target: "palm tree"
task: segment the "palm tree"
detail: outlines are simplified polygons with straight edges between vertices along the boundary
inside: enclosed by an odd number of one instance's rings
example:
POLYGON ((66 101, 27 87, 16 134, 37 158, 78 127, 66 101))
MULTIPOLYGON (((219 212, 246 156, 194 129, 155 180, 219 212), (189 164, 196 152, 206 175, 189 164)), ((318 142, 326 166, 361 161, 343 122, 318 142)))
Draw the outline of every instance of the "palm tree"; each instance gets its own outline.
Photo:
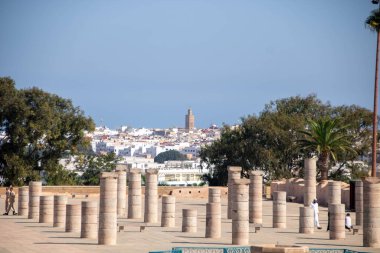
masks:
POLYGON ((299 139, 298 141, 300 144, 301 148, 309 152, 309 153, 318 155, 318 164, 321 170, 321 180, 328 180, 328 170, 330 165, 330 161, 331 157, 335 162, 337 159, 337 152, 356 152, 352 147, 352 142, 350 136, 347 135, 346 126, 340 127, 337 119, 322 118, 316 121, 310 120, 309 119, 308 130, 299 132, 304 134, 305 139, 299 139))
POLYGON ((375 78, 374 99, 373 122, 373 134, 372 139, 373 137, 372 150, 372 176, 376 178, 376 161, 377 157, 376 154, 377 154, 376 150, 377 144, 377 103, 378 97, 377 99, 378 89, 378 62, 379 54, 380 32, 379 34, 380 26, 380 9, 376 9, 371 12, 371 13, 369 17, 367 18, 365 22, 367 27, 373 31, 377 32, 377 42, 376 57, 375 78))

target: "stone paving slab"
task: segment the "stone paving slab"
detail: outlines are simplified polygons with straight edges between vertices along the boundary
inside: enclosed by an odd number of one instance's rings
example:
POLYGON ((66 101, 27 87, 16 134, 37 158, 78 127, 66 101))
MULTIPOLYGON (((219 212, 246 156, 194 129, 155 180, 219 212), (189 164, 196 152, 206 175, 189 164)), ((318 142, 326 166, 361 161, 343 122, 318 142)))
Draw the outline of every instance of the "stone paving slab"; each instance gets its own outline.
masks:
MULTIPOLYGON (((17 253, 21 252, 36 253, 84 253, 90 252, 94 253, 145 252, 171 249, 173 247, 210 247, 231 246, 231 220, 227 220, 227 201, 222 199, 222 239, 216 239, 204 238, 205 232, 205 199, 177 199, 176 214, 176 228, 161 228, 159 223, 147 225, 143 223, 143 218, 134 220, 124 219, 118 220, 127 225, 124 231, 118 233, 117 245, 111 246, 97 245, 97 240, 79 238, 79 233, 65 233, 63 228, 53 228, 51 224, 41 224, 36 220, 29 220, 25 217, 15 216, 0 216, 0 227, 1 231, 0 242, 0 253, 17 253), (181 233, 181 226, 182 208, 196 208, 198 212, 198 233, 181 233), (140 226, 146 225, 145 231, 140 232, 140 226)), ((300 204, 294 203, 287 203, 287 229, 272 229, 272 201, 263 201, 263 227, 258 233, 250 232, 250 244, 270 244, 274 243, 302 245, 312 248, 344 248, 364 252, 380 252, 380 249, 362 247, 362 231, 355 235, 347 231, 345 240, 329 240, 329 235, 326 231, 327 221, 327 208, 320 208, 320 219, 323 230, 316 230, 314 234, 307 235, 298 233, 298 215, 300 204)), ((0 200, 0 210, 4 209, 4 200, 0 200)), ((352 213, 353 223, 355 219, 354 213, 352 213)), ((161 205, 159 200, 159 210, 161 205)), ((73 202, 78 200, 69 200, 73 202)))

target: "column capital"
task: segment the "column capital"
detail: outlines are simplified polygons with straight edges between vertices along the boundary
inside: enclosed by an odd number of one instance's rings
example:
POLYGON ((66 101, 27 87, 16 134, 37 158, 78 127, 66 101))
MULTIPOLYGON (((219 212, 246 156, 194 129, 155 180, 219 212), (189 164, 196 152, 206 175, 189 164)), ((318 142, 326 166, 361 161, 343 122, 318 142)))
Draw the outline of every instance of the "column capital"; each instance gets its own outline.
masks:
POLYGON ((238 166, 228 166, 227 168, 228 172, 235 173, 241 172, 242 171, 242 167, 238 166))

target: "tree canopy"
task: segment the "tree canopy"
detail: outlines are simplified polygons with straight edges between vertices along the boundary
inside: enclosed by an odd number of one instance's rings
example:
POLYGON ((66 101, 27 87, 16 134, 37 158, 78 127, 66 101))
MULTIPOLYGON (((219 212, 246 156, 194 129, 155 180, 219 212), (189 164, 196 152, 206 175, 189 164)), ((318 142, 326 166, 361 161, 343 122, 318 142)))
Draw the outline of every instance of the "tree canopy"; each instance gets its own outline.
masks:
POLYGON ((15 82, 10 78, 4 77, 0 79, 0 131, 1 135, 0 146, 0 175, 5 184, 21 185, 31 180, 39 179, 42 168, 48 175, 56 173, 59 169, 58 162, 61 157, 75 153, 78 146, 84 146, 88 145, 88 141, 84 135, 84 131, 92 131, 94 128, 94 124, 91 118, 85 116, 83 112, 78 107, 74 107, 71 101, 49 93, 35 87, 26 89, 16 89, 15 82))
MULTIPOLYGON (((303 159, 311 155, 301 148, 296 141, 304 136, 300 131, 305 129, 309 119, 317 119, 325 117, 336 118, 344 124, 350 123, 346 130, 352 137, 355 151, 359 154, 366 154, 369 150, 370 145, 371 117, 371 111, 357 106, 346 106, 334 107, 327 103, 323 103, 313 94, 306 97, 297 96, 270 102, 258 116, 254 115, 242 118, 242 123, 236 126, 225 125, 222 130, 221 138, 210 145, 203 147, 200 152, 201 161, 212 171, 204 177, 212 185, 227 185, 227 166, 241 166, 243 176, 248 177, 248 170, 261 170, 265 172, 264 177, 267 181, 298 176, 303 177, 303 159)), ((338 152, 337 161, 344 163, 356 159, 355 155, 338 152)))
POLYGON ((159 154, 154 158, 154 162, 160 163, 164 163, 166 161, 178 160, 181 161, 186 160, 186 156, 182 154, 178 151, 174 150, 168 150, 170 151, 166 151, 159 154))

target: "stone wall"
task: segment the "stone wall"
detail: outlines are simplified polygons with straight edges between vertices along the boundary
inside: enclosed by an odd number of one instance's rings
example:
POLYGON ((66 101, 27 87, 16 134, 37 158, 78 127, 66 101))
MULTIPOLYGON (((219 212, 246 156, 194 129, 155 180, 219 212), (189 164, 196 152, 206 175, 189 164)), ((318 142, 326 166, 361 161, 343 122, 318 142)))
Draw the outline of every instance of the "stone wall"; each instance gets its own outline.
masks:
MULTIPOLYGON (((299 203, 303 203, 304 185, 304 180, 297 178, 293 178, 285 180, 277 181, 273 181, 271 184, 271 192, 278 191, 286 191, 288 196, 292 196, 296 197, 295 202, 299 203)), ((323 206, 327 206, 328 196, 328 181, 324 181, 317 183, 317 195, 318 203, 323 206)), ((341 203, 346 205, 346 208, 348 208, 350 203, 350 188, 349 184, 342 182, 342 188, 341 192, 342 198, 341 203)))
MULTIPOLYGON (((175 198, 195 198, 208 199, 208 187, 182 187, 162 186, 158 186, 158 196, 167 195, 172 195, 177 197, 175 198)), ((86 195, 99 195, 99 186, 43 186, 42 193, 61 194, 65 194, 69 196, 73 194, 77 195, 77 197, 83 197, 86 195)), ((216 187, 221 189, 221 198, 227 198, 228 187, 216 187)), ((5 187, 0 187, 0 194, 1 198, 5 198, 5 187)), ((18 189, 16 186, 14 190, 17 195, 18 193, 18 189)), ((142 193, 145 194, 145 187, 142 187, 142 193)))

